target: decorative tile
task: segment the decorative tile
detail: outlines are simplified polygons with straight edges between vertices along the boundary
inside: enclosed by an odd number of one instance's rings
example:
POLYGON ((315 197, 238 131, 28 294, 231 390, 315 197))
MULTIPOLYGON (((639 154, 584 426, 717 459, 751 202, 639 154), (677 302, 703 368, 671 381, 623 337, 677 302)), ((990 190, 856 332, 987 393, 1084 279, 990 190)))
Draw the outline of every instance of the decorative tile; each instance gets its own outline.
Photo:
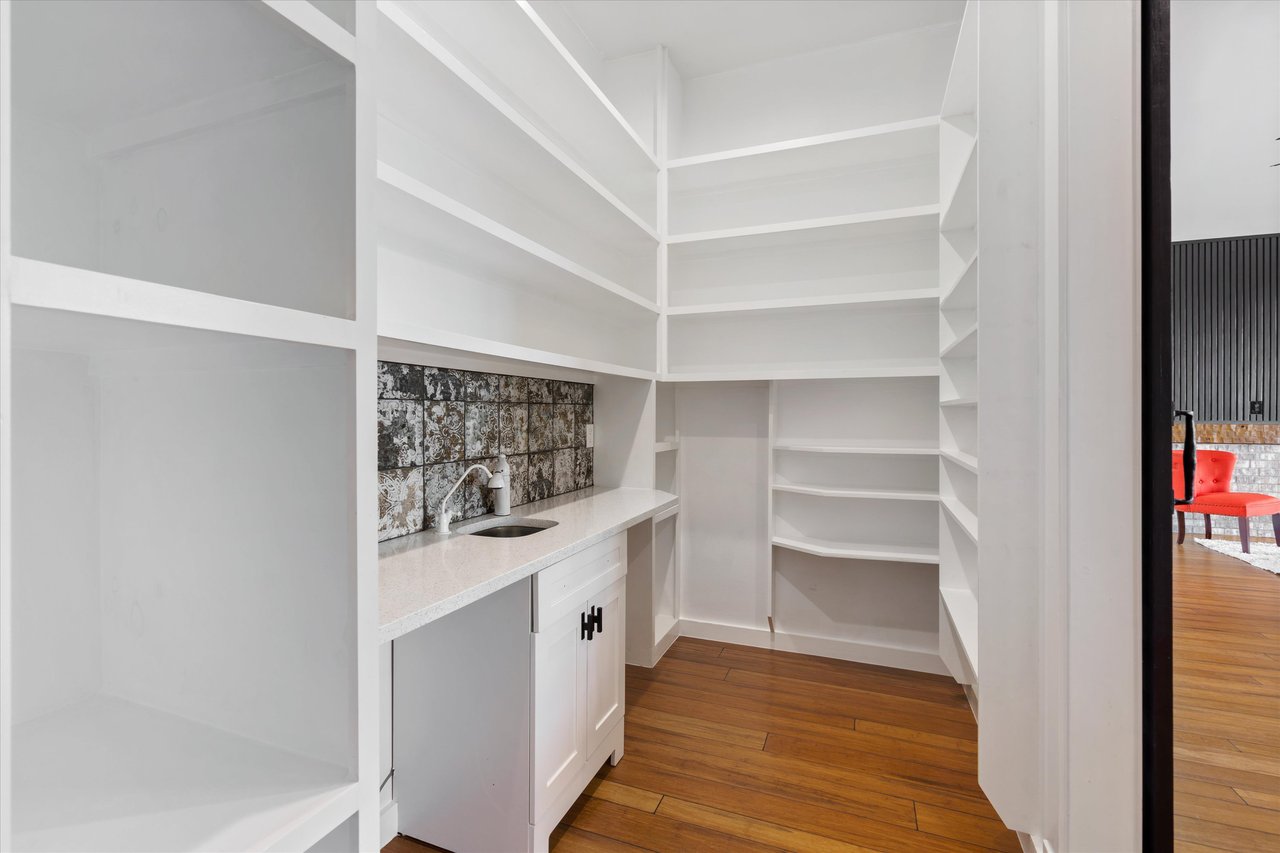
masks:
POLYGON ((378 469, 402 468, 422 465, 423 417, 423 404, 415 400, 378 400, 378 469))
MULTIPOLYGON (((594 386, 579 383, 385 362, 378 362, 378 373, 380 541, 436 526, 440 500, 469 466, 470 460, 496 468, 496 453, 507 453, 509 468, 508 486, 513 507, 573 491, 593 484, 593 451, 584 449, 587 426, 593 423, 594 386)), ((494 511, 494 500, 483 473, 472 472, 450 501, 455 522, 494 511)))
MULTIPOLYGON (((448 491, 463 473, 465 466, 463 462, 451 462, 426 466, 423 470, 424 516, 424 526, 428 528, 435 527, 438 522, 437 516, 441 503, 448 491)), ((464 483, 450 501, 450 509, 455 520, 462 518, 464 507, 464 493, 466 487, 464 483)))
POLYGON ((498 452, 499 442, 499 403, 470 403, 466 403, 465 419, 465 458, 472 459, 492 456, 498 452))
POLYGON ((530 403, 553 403, 551 387, 553 383, 549 380, 543 379, 527 378, 527 392, 530 403))
POLYGON ((553 408, 553 448, 560 449, 574 446, 575 440, 575 407, 571 405, 555 404, 553 408))
POLYGON ((421 400, 423 396, 423 368, 419 366, 379 361, 377 368, 377 395, 379 399, 414 399, 421 400))
POLYGON ((423 469, 419 467, 378 471, 378 486, 379 508, 378 537, 380 541, 417 532, 423 528, 424 520, 423 489, 423 469))
POLYGON ((424 371, 423 378, 425 399, 437 401, 463 401, 465 394, 465 385, 464 372, 450 369, 426 367, 424 371))
POLYGON ((524 403, 513 404, 505 403, 501 405, 500 419, 500 451, 507 454, 523 454, 529 451, 529 405, 524 403))
POLYGON ((434 401, 426 404, 423 442, 424 464, 433 464, 464 459, 465 448, 464 437, 464 403, 454 402, 434 401))
POLYGON ((500 377, 500 392, 501 400, 507 403, 528 402, 528 381, 525 377, 507 376, 500 377))
POLYGON ((551 383, 552 401, 557 404, 561 403, 572 404, 574 400, 574 383, 554 379, 551 383))
POLYGON ((593 486, 594 450, 589 448, 580 447, 575 450, 575 472, 574 476, 576 489, 581 489, 593 486))
POLYGON ((550 452, 530 454, 529 458, 528 490, 527 495, 530 502, 546 499, 553 496, 555 483, 554 470, 554 454, 550 452))
POLYGON ((519 455, 508 457, 508 464, 510 473, 511 505, 514 507, 528 502, 529 466, 529 455, 519 455))
POLYGON ((593 407, 589 405, 575 407, 575 433, 573 447, 587 447, 586 430, 587 426, 593 424, 593 407))
POLYGON ((561 495, 575 490, 575 452, 572 448, 554 451, 554 483, 553 490, 555 495, 561 495))
MULTIPOLYGON (((469 519, 493 512, 495 499, 492 491, 487 487, 488 477, 483 471, 475 470, 470 473, 464 486, 464 517, 469 519)), ((484 465, 491 473, 497 466, 497 458, 485 458, 469 461, 468 465, 477 464, 484 465)))
POLYGON ((530 452, 537 452, 555 449, 553 417, 553 407, 549 404, 531 404, 529 408, 528 439, 530 452))
POLYGON ((495 374, 468 372, 465 375, 465 399, 469 402, 497 402, 500 398, 500 376, 495 374))

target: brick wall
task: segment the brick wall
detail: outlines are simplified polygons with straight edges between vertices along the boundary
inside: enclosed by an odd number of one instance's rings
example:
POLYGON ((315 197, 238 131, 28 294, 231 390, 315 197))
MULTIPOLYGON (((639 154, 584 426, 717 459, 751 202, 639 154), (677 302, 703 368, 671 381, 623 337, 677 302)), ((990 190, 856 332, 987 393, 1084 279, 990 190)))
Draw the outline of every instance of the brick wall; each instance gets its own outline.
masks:
MULTIPOLYGON (((1217 444, 1199 443, 1198 448, 1208 450, 1225 450, 1234 453, 1237 459, 1232 485, 1232 491, 1259 493, 1280 496, 1280 444, 1217 444)), ((1214 536, 1221 534, 1238 536, 1238 519, 1225 516, 1212 516, 1214 536)), ((1251 518, 1250 529, 1251 537, 1273 539, 1273 532, 1270 516, 1251 518)), ((1188 536, 1202 537, 1204 532, 1203 515, 1195 514, 1187 520, 1188 536)), ((1175 443, 1172 448, 1177 452, 1182 449, 1180 443, 1175 443)), ((1172 529, 1176 531, 1177 523, 1175 518, 1172 523, 1172 529)))

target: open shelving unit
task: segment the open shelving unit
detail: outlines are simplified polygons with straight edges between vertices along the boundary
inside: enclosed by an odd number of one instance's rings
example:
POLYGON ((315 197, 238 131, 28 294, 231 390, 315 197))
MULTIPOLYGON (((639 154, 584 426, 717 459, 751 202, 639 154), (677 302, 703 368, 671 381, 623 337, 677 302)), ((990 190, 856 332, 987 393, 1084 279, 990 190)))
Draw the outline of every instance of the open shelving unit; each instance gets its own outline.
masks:
POLYGON ((372 443, 375 350, 373 254, 365 198, 372 185, 373 101, 357 98, 372 85, 354 30, 374 19, 356 6, 281 2, 144 4, 103 1, 51 4, 23 0, 0 7, 0 52, 10 64, 0 78, 0 348, 0 536, 12 545, 0 558, 2 649, 0 679, 0 850, 305 850, 361 818, 350 848, 376 847, 376 557, 372 443))
POLYGON ((939 345, 941 367, 939 411, 940 445, 939 478, 940 489, 939 534, 940 547, 939 590, 940 654, 954 678, 972 689, 975 700, 978 692, 978 494, 980 469, 977 448, 980 401, 978 395, 979 293, 978 222, 979 125, 977 99, 978 2, 967 3, 944 97, 940 127, 939 180, 944 207, 940 218, 939 255, 940 290, 939 345))
POLYGON ((657 368, 657 164, 589 85, 533 9, 516 3, 405 4, 379 0, 378 32, 383 84, 378 89, 379 334, 385 338, 627 376, 654 376, 657 368), (552 79, 556 86, 530 85, 552 79))

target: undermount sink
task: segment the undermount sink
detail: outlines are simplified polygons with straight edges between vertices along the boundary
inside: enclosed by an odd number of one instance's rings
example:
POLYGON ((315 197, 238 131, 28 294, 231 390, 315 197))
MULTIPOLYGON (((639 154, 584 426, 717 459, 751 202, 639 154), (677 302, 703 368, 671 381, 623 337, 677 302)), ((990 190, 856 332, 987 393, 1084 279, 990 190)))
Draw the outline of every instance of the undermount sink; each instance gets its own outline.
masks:
POLYGON ((509 516, 510 517, 494 517, 456 527, 455 532, 460 534, 481 536, 493 538, 513 538, 531 535, 557 525, 557 521, 509 516))

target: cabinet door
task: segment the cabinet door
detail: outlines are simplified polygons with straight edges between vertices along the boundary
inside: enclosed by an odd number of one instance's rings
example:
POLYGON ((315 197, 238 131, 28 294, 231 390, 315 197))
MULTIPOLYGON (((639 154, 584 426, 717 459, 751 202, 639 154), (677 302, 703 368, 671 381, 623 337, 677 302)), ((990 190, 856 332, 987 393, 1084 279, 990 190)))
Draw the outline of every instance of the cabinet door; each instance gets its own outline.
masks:
POLYGON ((587 726, 587 755, 593 754, 596 748, 622 718, 625 705, 625 578, 617 581, 589 600, 588 605, 594 605, 602 614, 600 618, 602 628, 591 640, 586 642, 587 726))
POLYGON ((566 789, 587 756, 586 665, 588 642, 580 638, 583 608, 570 610, 550 624, 544 624, 534 636, 533 781, 531 796, 531 809, 535 822, 566 789))

